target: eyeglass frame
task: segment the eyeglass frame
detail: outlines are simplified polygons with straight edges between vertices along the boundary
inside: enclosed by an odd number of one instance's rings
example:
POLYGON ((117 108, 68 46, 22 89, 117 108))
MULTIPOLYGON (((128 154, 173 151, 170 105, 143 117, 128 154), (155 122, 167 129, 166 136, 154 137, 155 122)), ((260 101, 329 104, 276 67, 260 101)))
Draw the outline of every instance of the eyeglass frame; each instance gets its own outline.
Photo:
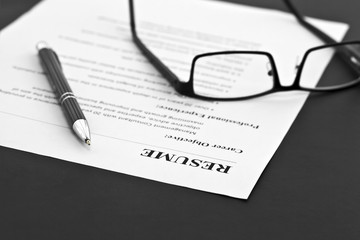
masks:
POLYGON ((300 63, 297 67, 297 72, 293 84, 288 86, 285 86, 281 84, 274 58, 271 53, 263 51, 223 51, 211 52, 195 55, 192 61, 190 72, 189 81, 185 82, 182 81, 151 51, 145 45, 138 36, 136 29, 135 18, 134 4, 133 0, 129 0, 130 20, 130 24, 133 41, 153 66, 160 72, 163 77, 167 79, 174 88, 179 94, 198 99, 217 101, 229 101, 249 99, 266 95, 272 93, 284 91, 297 90, 316 92, 328 92, 342 90, 358 85, 360 82, 360 76, 350 82, 328 87, 316 88, 301 87, 300 82, 301 74, 308 55, 312 52, 320 49, 332 47, 342 47, 335 53, 338 55, 355 71, 360 75, 360 52, 350 47, 351 44, 360 44, 360 41, 337 42, 332 38, 305 20, 304 18, 295 7, 290 0, 283 0, 285 4, 290 11, 295 16, 299 23, 326 43, 326 44, 308 49, 305 53, 300 63), (266 91, 260 93, 242 97, 221 98, 205 96, 196 94, 194 90, 194 70, 196 62, 199 58, 217 55, 224 55, 227 54, 246 54, 263 55, 267 57, 269 61, 273 78, 273 87, 266 91))

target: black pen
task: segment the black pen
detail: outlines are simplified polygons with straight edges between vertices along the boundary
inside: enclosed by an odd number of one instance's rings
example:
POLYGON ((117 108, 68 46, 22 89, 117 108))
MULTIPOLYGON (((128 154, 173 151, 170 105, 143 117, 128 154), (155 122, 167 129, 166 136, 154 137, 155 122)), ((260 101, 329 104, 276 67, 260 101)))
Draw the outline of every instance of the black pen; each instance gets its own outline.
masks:
POLYGON ((74 131, 79 138, 87 144, 89 145, 91 144, 90 131, 87 121, 78 103, 76 98, 71 89, 68 83, 62 70, 61 64, 57 55, 45 42, 41 42, 37 44, 37 49, 44 69, 47 73, 47 76, 52 86, 58 97, 59 102, 61 106, 65 112, 71 124, 74 131))

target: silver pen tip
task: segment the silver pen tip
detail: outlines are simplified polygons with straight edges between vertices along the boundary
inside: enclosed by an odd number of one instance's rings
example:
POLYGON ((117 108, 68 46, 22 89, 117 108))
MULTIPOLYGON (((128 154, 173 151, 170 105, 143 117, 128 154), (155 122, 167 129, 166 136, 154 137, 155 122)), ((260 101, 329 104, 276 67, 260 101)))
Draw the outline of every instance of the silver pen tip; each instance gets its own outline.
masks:
POLYGON ((73 124, 73 129, 76 134, 82 142, 84 142, 88 145, 92 144, 91 143, 90 130, 86 120, 84 119, 77 119, 73 124))

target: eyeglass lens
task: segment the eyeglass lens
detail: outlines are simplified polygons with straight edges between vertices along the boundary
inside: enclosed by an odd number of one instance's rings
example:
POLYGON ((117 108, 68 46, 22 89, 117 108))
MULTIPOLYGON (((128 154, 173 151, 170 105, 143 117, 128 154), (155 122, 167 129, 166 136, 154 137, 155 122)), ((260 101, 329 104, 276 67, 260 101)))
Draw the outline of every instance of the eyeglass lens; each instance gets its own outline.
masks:
POLYGON ((272 71, 268 56, 259 54, 247 54, 242 53, 238 54, 219 54, 198 58, 194 67, 193 82, 194 92, 198 95, 217 98, 228 98, 245 97, 258 94, 272 89, 273 85, 273 78, 272 71))
POLYGON ((358 81, 357 77, 358 77, 359 72, 351 71, 352 70, 349 64, 346 63, 349 61, 353 61, 353 65, 358 65, 360 71, 360 63, 358 59, 347 56, 347 58, 342 57, 340 53, 348 50, 346 49, 360 49, 360 44, 348 44, 344 45, 340 45, 331 47, 327 47, 315 50, 310 52, 306 58, 302 71, 300 78, 300 86, 305 88, 316 89, 324 89, 328 87, 333 87, 351 83, 353 81, 358 81), (320 82, 315 81, 318 77, 316 75, 318 63, 325 60, 330 58, 328 57, 332 57, 330 64, 325 71, 324 76, 320 82), (337 74, 341 73, 341 77, 325 77, 328 75, 332 75, 336 73, 337 74))

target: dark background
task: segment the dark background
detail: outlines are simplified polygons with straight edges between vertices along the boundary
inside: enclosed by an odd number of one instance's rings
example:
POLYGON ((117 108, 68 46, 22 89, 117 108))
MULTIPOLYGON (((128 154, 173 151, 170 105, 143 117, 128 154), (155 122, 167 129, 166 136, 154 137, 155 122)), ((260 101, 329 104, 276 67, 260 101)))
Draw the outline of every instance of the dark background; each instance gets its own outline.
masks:
MULTIPOLYGON (((360 239, 360 86, 352 89, 333 94, 319 95, 311 95, 257 184, 249 199, 246 201, 179 187, 85 166, 11 149, 0 147, 0 239, 175 239, 302 239, 360 239)), ((327 19, 348 22, 351 26, 345 40, 360 39, 360 2, 356 0, 330 1, 326 0, 306 1, 296 0, 297 4, 309 15, 327 19)), ((38 0, 0 0, 0 28, 4 27, 32 6, 38 0)), ((243 3, 281 9, 285 9, 281 0, 251 0, 235 1, 243 3)))

